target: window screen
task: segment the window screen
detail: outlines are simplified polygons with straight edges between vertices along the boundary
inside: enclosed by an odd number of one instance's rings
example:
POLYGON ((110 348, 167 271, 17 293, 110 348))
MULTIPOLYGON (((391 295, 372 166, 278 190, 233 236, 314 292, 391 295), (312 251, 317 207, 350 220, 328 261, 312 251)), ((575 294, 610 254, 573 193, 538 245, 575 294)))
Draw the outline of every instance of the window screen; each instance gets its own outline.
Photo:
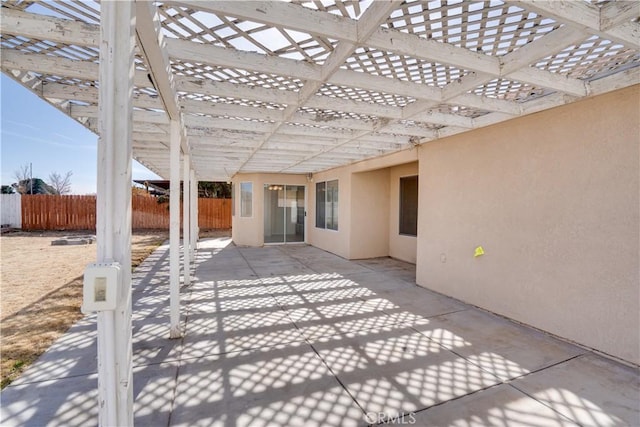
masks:
POLYGON ((252 217, 252 182, 242 182, 240 188, 241 192, 240 199, 240 213, 241 217, 252 217))
POLYGON ((399 233, 405 235, 417 236, 418 199, 418 176, 413 176, 409 177, 404 177, 400 178, 400 204, 399 227, 399 233))

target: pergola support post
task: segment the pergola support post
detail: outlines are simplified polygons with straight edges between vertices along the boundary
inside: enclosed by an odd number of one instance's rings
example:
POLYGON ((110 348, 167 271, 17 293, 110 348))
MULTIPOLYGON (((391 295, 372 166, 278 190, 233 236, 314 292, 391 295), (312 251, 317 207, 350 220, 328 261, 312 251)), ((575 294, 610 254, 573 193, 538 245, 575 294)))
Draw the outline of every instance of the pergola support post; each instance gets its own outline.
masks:
POLYGON ((136 16, 133 2, 108 1, 101 3, 99 115, 100 138, 98 146, 97 181, 97 213, 96 226, 98 263, 120 263, 120 276, 116 286, 116 310, 98 311, 97 316, 99 426, 133 426, 133 418, 131 291, 131 188, 133 84, 136 16))
POLYGON ((190 246, 191 242, 190 235, 190 207, 191 201, 190 192, 191 188, 190 179, 191 170, 190 163, 190 154, 184 154, 183 159, 183 248, 184 280, 184 285, 189 285, 191 281, 191 254, 190 246))
POLYGON ((198 236, 198 182, 196 178, 195 170, 192 169, 190 173, 191 193, 190 191, 191 199, 191 211, 190 209, 191 217, 190 223, 191 227, 191 231, 190 235, 191 239, 191 258, 192 262, 195 262, 195 252, 197 248, 198 236))
POLYGON ((180 324, 180 211, 180 156, 182 132, 179 120, 172 120, 170 126, 170 234, 170 338, 174 339, 182 336, 180 324))

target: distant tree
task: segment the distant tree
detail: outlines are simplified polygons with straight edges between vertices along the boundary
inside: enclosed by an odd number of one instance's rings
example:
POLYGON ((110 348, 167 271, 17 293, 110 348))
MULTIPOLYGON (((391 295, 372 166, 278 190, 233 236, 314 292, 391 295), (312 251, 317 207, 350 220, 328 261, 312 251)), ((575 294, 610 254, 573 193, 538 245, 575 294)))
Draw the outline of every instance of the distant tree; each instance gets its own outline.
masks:
POLYGON ((12 184, 12 186, 18 193, 23 194, 55 194, 53 188, 40 178, 35 178, 31 179, 22 180, 17 183, 12 184))
POLYGON ((25 165, 20 166, 20 168, 14 171, 14 176, 17 182, 29 180, 31 178, 30 171, 30 165, 27 163, 23 164, 25 165))
POLYGON ((206 198, 231 198, 231 185, 224 182, 220 182, 200 181, 198 187, 199 197, 206 198))
POLYGON ((16 179, 17 183, 12 184, 16 191, 21 194, 28 194, 30 189, 29 187, 24 187, 20 186, 21 183, 28 184, 30 183, 31 176, 30 169, 30 164, 26 163, 21 166, 16 170, 14 172, 14 178, 16 179))
POLYGON ((1 188, 1 193, 4 194, 14 194, 15 192, 14 188, 12 186, 8 185, 2 185, 1 188))
POLYGON ((49 184, 53 190, 53 194, 62 195, 67 194, 71 192, 71 181, 72 171, 68 171, 64 176, 56 172, 52 172, 49 176, 49 184))

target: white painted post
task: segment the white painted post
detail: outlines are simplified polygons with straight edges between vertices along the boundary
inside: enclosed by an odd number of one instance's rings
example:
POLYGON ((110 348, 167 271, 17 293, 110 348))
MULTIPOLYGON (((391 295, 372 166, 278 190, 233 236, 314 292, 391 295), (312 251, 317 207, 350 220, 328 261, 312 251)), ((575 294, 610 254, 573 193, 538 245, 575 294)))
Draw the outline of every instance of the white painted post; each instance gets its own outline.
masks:
POLYGON ((191 231, 190 235, 191 239, 191 258, 192 262, 195 262, 195 252, 197 248, 198 234, 198 214, 197 210, 198 202, 198 182, 196 179, 195 170, 192 169, 190 174, 191 192, 190 191, 191 199, 191 203, 190 207, 191 219, 190 223, 191 227, 191 231))
POLYGON ((174 339, 182 336, 182 332, 180 326, 180 215, 179 211, 180 205, 180 150, 182 134, 181 129, 180 122, 176 120, 172 120, 170 126, 170 239, 170 338, 174 339))
POLYGON ((189 285, 191 281, 191 268, 190 245, 191 241, 190 236, 190 204, 191 200, 190 195, 190 158, 189 154, 184 154, 183 159, 183 249, 184 281, 184 285, 189 285))
POLYGON ((98 262, 118 262, 121 266, 121 281, 117 284, 116 311, 97 312, 98 359, 99 419, 100 426, 133 426, 132 345, 131 304, 131 206, 132 106, 135 36, 135 14, 133 2, 106 1, 101 3, 99 98, 99 121, 100 139, 98 145, 97 184, 97 217, 96 222, 98 262))

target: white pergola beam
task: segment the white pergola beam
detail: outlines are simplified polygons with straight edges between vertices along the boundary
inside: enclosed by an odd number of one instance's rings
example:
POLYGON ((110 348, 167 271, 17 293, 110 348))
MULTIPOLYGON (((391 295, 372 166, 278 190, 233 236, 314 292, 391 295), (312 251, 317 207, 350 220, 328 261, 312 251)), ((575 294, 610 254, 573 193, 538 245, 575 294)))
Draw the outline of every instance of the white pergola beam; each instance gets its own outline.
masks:
POLYGON ((570 26, 563 26, 548 33, 533 42, 526 44, 511 52, 501 58, 501 75, 508 75, 514 72, 527 67, 536 61, 547 56, 554 54, 560 51, 564 48, 578 43, 586 39, 590 34, 570 26))
POLYGON ((191 63, 204 63, 225 68, 234 68, 243 69, 278 75, 284 74, 294 78, 317 81, 321 79, 320 67, 314 64, 273 56, 269 56, 253 52, 247 52, 179 39, 166 39, 167 47, 170 57, 191 63))
POLYGON ((97 263, 117 262, 121 265, 119 281, 109 292, 116 291, 116 310, 98 311, 97 316, 98 357, 99 421, 100 426, 133 426, 133 385, 131 301, 131 216, 132 102, 130 95, 134 85, 135 13, 131 2, 104 2, 102 6, 100 34, 100 65, 98 74, 101 82, 99 95, 100 115, 100 142, 98 146, 98 165, 96 211, 97 263))
POLYGON ((179 211, 180 205, 180 160, 181 142, 183 138, 182 131, 182 126, 178 120, 172 120, 170 126, 170 222, 170 325, 169 338, 174 339, 182 337, 182 332, 180 314, 180 215, 179 211))
MULTIPOLYGON (((78 86, 74 85, 48 82, 44 81, 39 89, 39 95, 46 98, 52 98, 74 100, 88 103, 95 104, 97 98, 98 90, 95 86, 78 86)), ((134 93, 132 97, 134 107, 156 109, 161 109, 162 105, 158 98, 144 94, 134 93)))
MULTIPOLYGON (((99 72, 99 64, 94 62, 75 60, 70 59, 60 56, 54 56, 37 53, 27 53, 12 49, 2 49, 2 55, 1 62, 3 70, 17 70, 30 71, 38 73, 87 81, 97 81, 99 72)), ((135 71, 134 82, 135 86, 147 88, 152 86, 145 72, 138 70, 135 71)))
POLYGON ((78 46, 84 46, 97 48, 99 44, 100 29, 98 25, 88 24, 81 22, 47 16, 17 10, 8 8, 2 8, 2 19, 0 19, 0 32, 3 34, 12 34, 19 35, 23 37, 31 38, 78 46))
POLYGON ((600 16, 599 25, 601 31, 606 31, 625 23, 640 17, 640 3, 636 0, 626 1, 628 0, 618 0, 603 4, 600 8, 600 16))
POLYGON ((297 93, 291 91, 276 89, 269 89, 225 82, 219 82, 215 81, 183 76, 176 76, 175 80, 177 90, 184 92, 211 96, 226 97, 232 97, 238 99, 255 100, 263 102, 281 104, 296 104, 299 98, 297 93))
POLYGON ((190 193, 191 200, 190 203, 190 238, 191 260, 194 265, 196 260, 195 257, 197 246, 199 230, 198 223, 198 183, 195 171, 192 167, 190 171, 190 177, 189 181, 191 186, 190 193))
POLYGON ((218 116, 241 117, 254 119, 258 119, 266 121, 284 121, 284 114, 283 110, 263 107, 253 107, 236 104, 216 103, 206 101, 183 99, 180 103, 186 112, 205 114, 213 116, 218 116))
POLYGON ((388 93, 427 100, 442 101, 442 94, 440 89, 436 87, 400 80, 342 69, 337 71, 328 79, 328 83, 343 86, 361 88, 383 93, 388 93))
POLYGON ((587 31, 600 37, 619 43, 623 44, 630 48, 637 49, 640 44, 640 24, 630 22, 625 22, 626 18, 630 12, 623 12, 623 25, 610 27, 611 23, 609 16, 610 12, 605 12, 607 15, 601 19, 601 12, 597 6, 580 1, 529 0, 507 0, 508 2, 516 5, 526 10, 534 12, 546 18, 551 18, 555 20, 587 31))
POLYGON ((550 72, 531 67, 527 67, 510 73, 508 77, 514 80, 528 83, 536 87, 541 87, 553 89, 571 94, 576 96, 585 97, 588 93, 587 83, 581 80, 568 77, 564 75, 550 72))
MULTIPOLYGON (((284 69, 289 77, 307 80, 320 81, 323 73, 320 66, 290 59, 268 56, 252 52, 242 52, 210 45, 175 39, 166 40, 170 57, 197 63, 205 63, 216 66, 245 69, 270 74, 283 74, 284 69)), ((441 97, 439 90, 418 83, 398 81, 349 70, 341 70, 327 79, 328 83, 362 88, 385 93, 395 93, 400 90, 402 96, 413 96, 420 99, 440 101, 441 97)), ((504 112, 518 108, 515 103, 485 98, 484 106, 493 111, 504 112)), ((496 58, 495 72, 499 73, 499 64, 496 58)))
POLYGON ((313 108, 331 110, 341 112, 350 112, 358 114, 399 119, 402 117, 401 107, 395 107, 383 104, 377 104, 352 100, 344 98, 331 97, 327 96, 315 95, 307 100, 304 106, 313 108))
POLYGON ((190 246, 191 242, 190 233, 191 229, 190 224, 191 215, 190 210, 191 199, 190 195, 191 185, 190 181, 191 175, 191 169, 190 154, 183 154, 183 195, 182 199, 183 209, 182 221, 183 247, 183 277, 184 275, 183 282, 186 287, 191 284, 191 250, 190 246))
POLYGON ((332 14, 315 11, 283 2, 265 1, 261 2, 249 1, 171 1, 170 3, 208 12, 279 26, 318 36, 357 42, 358 36, 356 22, 332 14))
POLYGON ((640 67, 636 67, 591 82, 592 94, 595 95, 603 94, 611 91, 620 89, 637 84, 640 84, 640 67))
POLYGON ((168 55, 165 48, 164 39, 161 29, 161 25, 159 16, 153 3, 149 1, 140 0, 136 0, 136 31, 139 48, 144 58, 157 91, 162 101, 165 110, 171 120, 176 120, 180 121, 180 109, 173 81, 173 75, 168 55))

